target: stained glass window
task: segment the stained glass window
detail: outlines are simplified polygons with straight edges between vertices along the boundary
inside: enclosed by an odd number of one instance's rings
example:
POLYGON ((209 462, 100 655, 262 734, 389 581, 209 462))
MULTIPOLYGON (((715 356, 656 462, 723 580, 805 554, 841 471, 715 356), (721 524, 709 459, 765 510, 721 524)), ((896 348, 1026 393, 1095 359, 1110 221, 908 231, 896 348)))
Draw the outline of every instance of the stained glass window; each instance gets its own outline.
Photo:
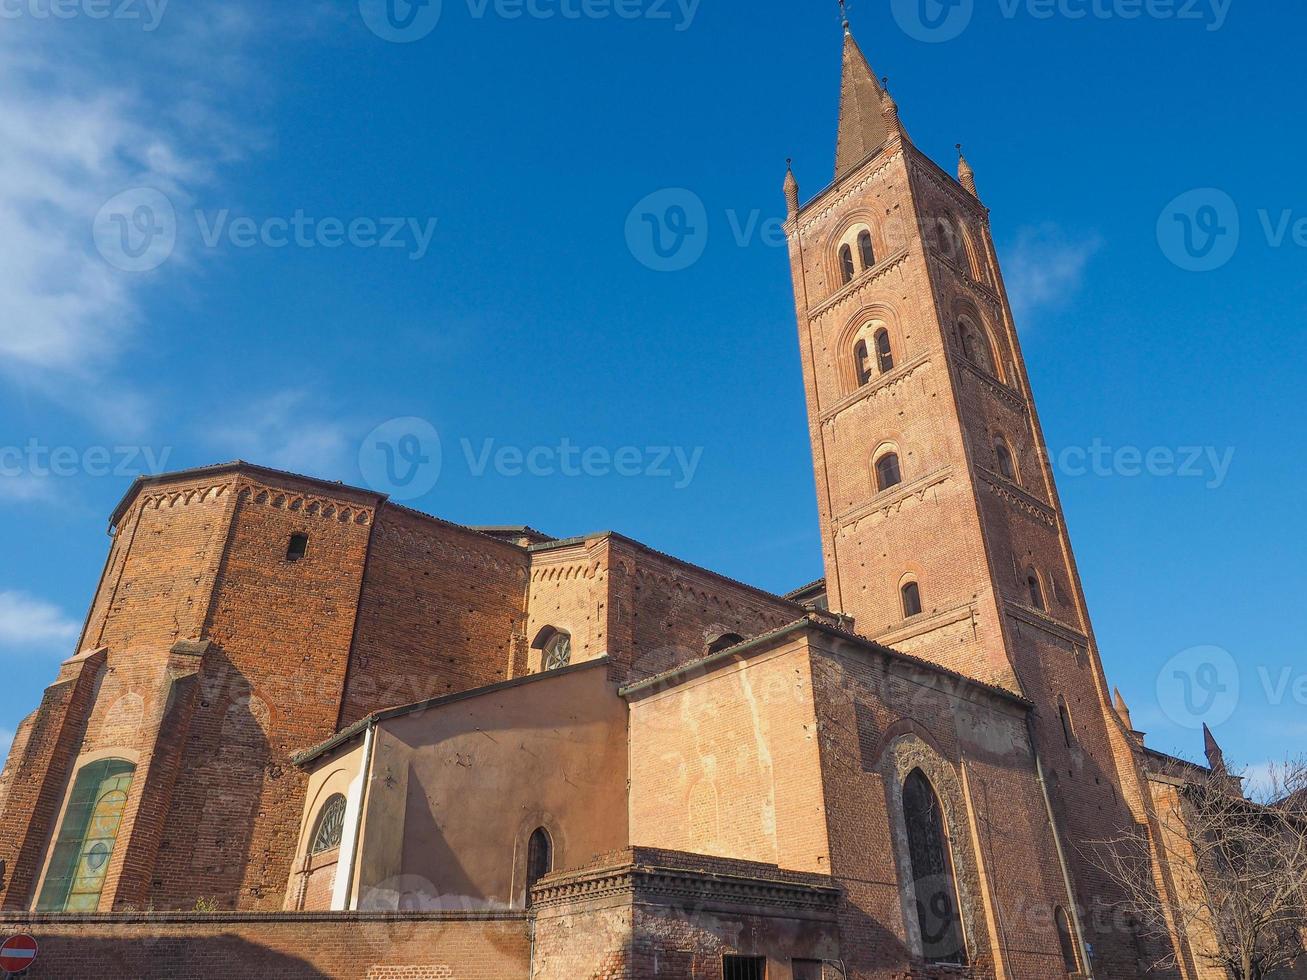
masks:
POLYGON ((925 958, 928 962, 958 964, 967 962, 949 849, 940 802, 932 786, 919 768, 910 774, 904 784, 903 803, 907 832, 915 902, 925 958))
POLYGON ((337 794, 328 799, 321 812, 310 852, 313 856, 340 846, 342 839, 346 806, 345 796, 337 794))
POLYGON ((126 760, 108 759, 87 764, 78 772, 58 835, 48 871, 38 901, 37 910, 45 912, 93 912, 97 910, 126 805, 135 766, 126 760))

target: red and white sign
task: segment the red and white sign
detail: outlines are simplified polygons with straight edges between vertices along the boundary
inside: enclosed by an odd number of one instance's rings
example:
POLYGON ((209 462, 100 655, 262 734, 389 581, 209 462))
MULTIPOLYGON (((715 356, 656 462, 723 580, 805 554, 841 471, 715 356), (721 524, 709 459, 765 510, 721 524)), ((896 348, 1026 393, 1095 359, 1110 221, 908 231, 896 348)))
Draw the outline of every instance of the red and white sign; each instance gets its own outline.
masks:
POLYGON ((29 968, 37 956, 38 945, 35 939, 29 935, 21 934, 8 938, 0 947, 0 969, 10 973, 19 973, 29 968))

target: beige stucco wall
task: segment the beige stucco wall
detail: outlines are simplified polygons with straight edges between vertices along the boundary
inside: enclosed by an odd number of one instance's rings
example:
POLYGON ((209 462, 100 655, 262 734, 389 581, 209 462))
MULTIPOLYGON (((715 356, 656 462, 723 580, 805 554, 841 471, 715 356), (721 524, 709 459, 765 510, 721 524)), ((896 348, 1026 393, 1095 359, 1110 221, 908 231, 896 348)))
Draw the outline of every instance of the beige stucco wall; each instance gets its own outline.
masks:
POLYGON ((797 639, 658 691, 634 694, 631 709, 631 833, 633 845, 688 851, 773 864, 792 870, 829 873, 829 851, 808 652, 803 639, 797 639))
POLYGON ((554 870, 584 866, 596 855, 627 846, 626 707, 607 677, 607 663, 597 661, 548 675, 539 675, 505 688, 451 700, 429 709, 378 722, 375 734, 358 873, 359 909, 474 909, 524 906, 527 843, 535 828, 546 827, 554 843, 554 870))

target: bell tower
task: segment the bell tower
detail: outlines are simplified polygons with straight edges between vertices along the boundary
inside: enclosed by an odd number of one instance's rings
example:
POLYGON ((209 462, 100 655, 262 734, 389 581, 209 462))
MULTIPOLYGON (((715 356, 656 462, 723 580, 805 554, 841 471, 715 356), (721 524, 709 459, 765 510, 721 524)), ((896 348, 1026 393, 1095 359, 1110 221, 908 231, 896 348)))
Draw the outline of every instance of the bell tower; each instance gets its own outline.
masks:
MULTIPOLYGON (((1140 779, 1124 725, 1112 709, 991 233, 988 210, 978 198, 975 175, 960 151, 956 178, 915 147, 900 120, 897 103, 872 69, 845 22, 834 181, 803 204, 794 172, 786 172, 787 230, 817 489, 829 609, 850 616, 858 633, 968 676, 1016 691, 1035 703, 1033 730, 1050 789, 1051 810, 1069 842, 1067 871, 1085 912, 1109 889, 1082 855, 1083 845, 1138 822, 1140 779)), ((1131 976, 1136 964, 1122 935, 1094 936, 1086 925, 1084 940, 1101 951, 1100 976, 1131 976)))

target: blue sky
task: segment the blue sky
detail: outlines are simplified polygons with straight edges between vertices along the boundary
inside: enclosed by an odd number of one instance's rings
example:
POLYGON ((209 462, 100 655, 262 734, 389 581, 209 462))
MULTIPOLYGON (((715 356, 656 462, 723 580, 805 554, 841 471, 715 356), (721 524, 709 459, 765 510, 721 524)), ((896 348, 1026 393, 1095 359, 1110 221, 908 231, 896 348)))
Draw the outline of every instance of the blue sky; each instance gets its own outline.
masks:
MULTIPOLYGON (((559 536, 608 527, 767 589, 785 591, 821 574, 788 261, 775 231, 785 157, 791 156, 806 199, 832 173, 840 43, 837 5, 707 0, 456 0, 388 13, 376 2, 268 4, 79 0, 51 18, 48 0, 14 0, 0 18, 0 633, 0 746, 70 654, 106 554, 105 519, 135 473, 243 458, 357 484, 386 478, 366 453, 399 431, 400 460, 440 451, 411 504, 463 523, 528 523, 559 536), (703 204, 701 256, 678 271, 660 271, 627 222, 637 201, 670 188, 703 204)), ((946 166, 964 141, 992 218, 1107 669, 1158 748, 1195 755, 1202 743, 1190 726, 1209 719, 1235 761, 1254 766, 1307 747, 1307 659, 1296 620, 1304 587, 1302 332, 1307 289, 1300 47, 1307 20, 1301 5, 1115 0, 965 0, 953 8, 861 0, 850 7, 856 35, 893 90, 911 137, 946 166), (1186 222, 1215 247, 1183 242, 1186 222)))

